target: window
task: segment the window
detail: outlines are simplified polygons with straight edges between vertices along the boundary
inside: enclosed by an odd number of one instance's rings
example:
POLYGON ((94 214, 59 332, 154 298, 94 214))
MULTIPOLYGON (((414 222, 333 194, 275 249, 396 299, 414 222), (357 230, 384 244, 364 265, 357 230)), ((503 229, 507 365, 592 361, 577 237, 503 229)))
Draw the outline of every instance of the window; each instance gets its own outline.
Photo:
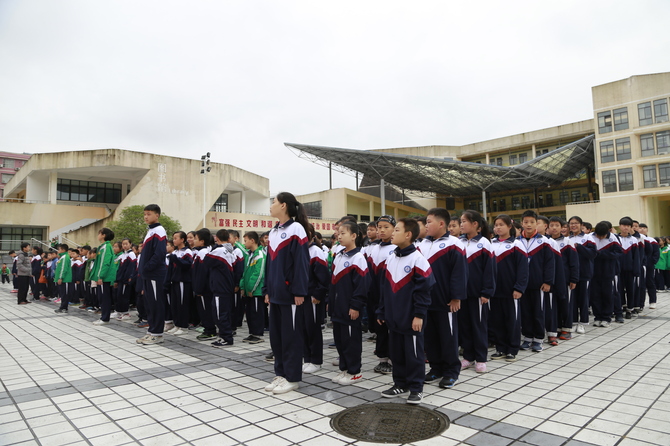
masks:
POLYGON ((523 154, 519 154, 519 164, 524 163, 526 162, 528 158, 528 154, 526 153, 521 153, 523 154))
POLYGON ((618 169, 619 187, 619 191, 628 191, 634 189, 633 178, 632 168, 618 169))
POLYGON ((657 187, 656 165, 651 165, 649 166, 644 166, 643 170, 644 188, 650 188, 657 187))
POLYGON ((598 125, 599 133, 608 133, 612 131, 612 115, 611 111, 602 112, 597 114, 598 120, 598 125))
POLYGON ((638 104, 638 110, 639 124, 640 126, 649 125, 653 123, 652 116, 651 102, 646 102, 644 103, 638 104))
POLYGON ((4 174, 3 172, 1 180, 2 180, 3 185, 7 183, 12 179, 14 175, 10 174, 4 174))
POLYGON ((361 221, 364 222, 371 222, 370 217, 369 215, 361 215, 360 218, 361 221))
POLYGON ((496 165, 496 161, 495 158, 490 158, 489 163, 489 165, 496 165))
POLYGON ((520 202, 519 197, 512 197, 511 201, 512 207, 513 210, 517 210, 520 209, 520 202))
POLYGON ((15 160, 13 159, 4 159, 4 163, 3 163, 5 168, 15 168, 15 160))
POLYGON ((569 196, 567 191, 560 191, 559 194, 559 199, 561 203, 561 204, 565 204, 569 201, 568 196, 569 196))
POLYGON ((553 206, 553 195, 549 193, 548 192, 545 196, 546 206, 549 207, 553 206))
POLYGON ((653 156, 655 153, 653 134, 645 134, 640 136, 641 153, 643 157, 646 156, 653 156))
POLYGON ((571 191, 571 202, 579 202, 581 198, 581 194, 579 190, 575 190, 577 191, 571 191))
POLYGON ((670 149, 670 131, 664 131, 656 133, 656 139, 657 153, 660 155, 669 153, 670 149))
POLYGON ((614 145, 612 141, 603 141, 600 143, 601 163, 613 162, 615 160, 614 155, 614 145))
POLYGON ((494 212, 498 212, 497 200, 493 200, 492 205, 492 211, 494 212))
POLYGON ((509 165, 516 165, 517 163, 517 156, 516 154, 514 155, 510 155, 509 158, 509 165))
POLYGON ((18 251, 20 248, 21 241, 27 241, 33 244, 31 239, 34 238, 38 240, 43 240, 44 234, 44 228, 22 227, 15 227, 5 226, 0 228, 0 250, 5 251, 14 250, 18 251))
MULTIPOLYGON (((310 202, 302 204, 308 217, 317 218, 322 218, 322 201, 318 201, 310 202)), ((369 221, 369 216, 368 219, 369 221)))
POLYGON ((500 211, 505 211, 506 209, 506 200, 504 199, 500 199, 500 211))
POLYGON ((521 200, 521 205, 523 209, 528 209, 531 207, 530 198, 529 196, 523 196, 521 200))
POLYGON ((500 157, 496 159, 496 165, 499 166, 503 166, 503 159, 500 157))
POLYGON ((609 170, 607 171, 603 171, 602 174, 603 186, 603 190, 605 193, 610 192, 617 192, 616 177, 616 170, 609 170))
POLYGON ((614 124, 614 130, 617 131, 621 130, 625 130, 629 128, 628 122, 628 118, 627 107, 614 110, 613 114, 614 124))
POLYGON ((112 203, 117 204, 121 202, 121 184, 63 179, 58 179, 57 184, 57 200, 68 201, 94 202, 101 203, 112 203))
POLYGON ((658 169, 660 186, 667 187, 670 183, 670 163, 663 163, 658 165, 658 169))
POLYGON ((214 204, 210 210, 210 212, 228 212, 228 194, 224 193, 222 193, 214 204))
POLYGON ((631 159, 631 154, 630 137, 618 139, 616 141, 616 149, 617 161, 619 161, 631 159))
POLYGON ((539 149, 537 150, 536 151, 536 157, 538 157, 544 154, 547 154, 549 150, 550 149, 543 149, 545 150, 539 149))
POLYGON ((538 207, 540 208, 544 207, 544 200, 542 195, 538 195, 538 207))
POLYGON ((654 100, 654 109, 655 121, 656 123, 667 122, 668 120, 668 110, 667 99, 654 100))

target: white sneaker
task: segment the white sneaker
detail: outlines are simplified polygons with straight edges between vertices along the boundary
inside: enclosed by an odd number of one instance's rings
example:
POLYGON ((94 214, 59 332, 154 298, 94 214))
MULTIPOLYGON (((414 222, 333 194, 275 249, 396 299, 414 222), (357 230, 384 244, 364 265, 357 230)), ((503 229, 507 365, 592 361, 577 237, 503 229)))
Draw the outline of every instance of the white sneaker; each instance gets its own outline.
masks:
POLYGON ((585 329, 583 325, 581 324, 579 324, 576 329, 576 333, 581 334, 585 334, 585 329))
POLYGON ((305 369, 311 364, 309 363, 304 363, 302 366, 302 372, 305 372, 305 369))
POLYGON ((108 325, 109 323, 109 321, 95 320, 92 324, 97 326, 104 325, 108 325))
POLYGON ((649 305, 649 309, 656 309, 656 303, 650 303, 649 305))
POLYGON ((331 379, 332 382, 335 383, 339 383, 340 379, 346 374, 346 371, 340 371, 336 376, 331 379))
POLYGON ((124 313, 117 317, 117 320, 124 320, 131 319, 131 315, 128 313, 124 313))
POLYGON ((309 374, 314 373, 319 370, 321 369, 321 365, 313 364, 309 363, 305 365, 308 367, 303 367, 303 373, 305 373, 309 374))
POLYGON ((596 320, 593 322, 593 326, 595 327, 599 327, 601 326, 602 322, 598 320, 596 320))
POLYGON ((332 361, 332 365, 335 366, 339 366, 339 357, 337 358, 332 361))
POLYGON ((168 323, 164 324, 164 332, 169 332, 169 330, 171 330, 176 326, 172 323, 168 323))
POLYGON ((349 385, 357 383, 363 380, 362 374, 361 373, 354 375, 348 374, 348 372, 345 372, 338 382, 339 384, 344 385, 349 385))
POLYGON ((175 327, 176 329, 175 331, 174 329, 169 332, 169 333, 173 335, 181 335, 185 333, 180 327, 175 327))
POLYGON ((299 388, 299 383, 297 382, 288 382, 287 380, 283 379, 283 381, 272 390, 272 393, 276 395, 277 394, 283 394, 295 390, 299 388))
POLYGON ((171 326, 173 327, 168 330, 164 332, 171 334, 175 334, 178 330, 179 332, 180 328, 176 326, 171 326))
POLYGON ((600 326, 600 327, 605 328, 609 328, 610 326, 610 322, 605 321, 601 321, 600 326))
POLYGON ((265 388, 264 390, 270 392, 271 392, 280 384, 285 381, 286 381, 284 377, 276 376, 265 388))
POLYGON ((114 311, 116 312, 114 312, 110 314, 110 318, 117 318, 121 316, 123 314, 118 312, 114 311))

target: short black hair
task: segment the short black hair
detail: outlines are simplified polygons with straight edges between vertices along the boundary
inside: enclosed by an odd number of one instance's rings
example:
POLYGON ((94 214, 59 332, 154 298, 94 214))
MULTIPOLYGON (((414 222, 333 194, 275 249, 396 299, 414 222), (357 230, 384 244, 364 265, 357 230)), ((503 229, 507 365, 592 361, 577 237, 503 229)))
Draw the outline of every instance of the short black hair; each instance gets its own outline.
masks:
POLYGON ((438 219, 444 220, 445 224, 446 224, 450 221, 451 217, 450 214, 446 208, 434 207, 436 208, 432 208, 427 212, 427 216, 432 216, 438 219))
POLYGON ((10 250, 8 253, 8 255, 14 254, 15 252, 15 250, 10 250))
POLYGON ((356 223, 357 223, 357 219, 355 217, 348 215, 341 217, 336 223, 336 225, 338 225, 342 223, 342 222, 349 221, 356 223))
POLYGON ((229 232, 225 229, 221 229, 217 231, 216 236, 219 241, 223 243, 227 243, 230 237, 230 236, 229 232))
POLYGON ((632 226, 633 222, 633 220, 629 217, 624 217, 620 219, 619 224, 619 225, 623 225, 632 226))
POLYGON ((253 231, 252 231, 244 233, 244 237, 254 241, 254 243, 258 245, 260 242, 260 238, 257 232, 253 231))
POLYGON ((607 235, 610 231, 611 223, 610 223, 606 221, 600 221, 596 226, 594 231, 596 235, 601 236, 607 235))
POLYGON ((421 216, 423 217, 419 217, 415 218, 416 221, 423 224, 425 226, 427 218, 426 216, 421 216))
POLYGON ((69 251, 77 254, 80 254, 79 250, 76 248, 70 248, 69 251))
POLYGON ((592 224, 588 222, 583 222, 582 225, 589 230, 593 229, 592 228, 592 224))
POLYGON ((161 208, 156 204, 150 204, 146 206, 145 205, 144 211, 150 211, 154 212, 160 216, 161 214, 161 208))
POLYGON ((549 219, 545 216, 541 216, 541 215, 537 217, 538 222, 539 221, 543 221, 548 227, 549 221, 549 219))
POLYGON ((57 245, 59 249, 61 249, 65 251, 68 251, 69 250, 69 246, 66 244, 60 244, 58 245, 57 245))
POLYGON ((552 216, 549 220, 549 222, 556 222, 560 223, 561 226, 563 226, 567 223, 560 217, 556 216, 552 216))
POLYGON ((115 235, 113 231, 110 229, 106 227, 104 227, 98 231, 99 234, 103 234, 104 236, 105 241, 109 241, 113 240, 115 235))
POLYGON ((647 224, 643 223, 639 223, 639 227, 642 228, 648 228, 647 224))
POLYGON ((91 246, 89 245, 85 245, 80 248, 81 249, 87 250, 89 251, 91 250, 91 246))
POLYGON ((524 211, 521 217, 521 221, 523 221, 523 219, 527 217, 531 217, 537 221, 538 220, 538 216, 536 212, 532 210, 527 210, 525 211, 524 211))
POLYGON ((30 243, 26 242, 22 242, 20 246, 22 251, 26 247, 30 246, 30 243))
POLYGON ((36 255, 41 255, 43 252, 42 248, 39 247, 39 246, 34 246, 33 249, 34 251, 35 249, 36 255))
POLYGON ((376 221, 374 221, 367 224, 367 226, 368 228, 373 227, 377 228, 377 224, 376 221))
POLYGON ((228 229, 229 237, 231 236, 235 237, 239 239, 240 237, 240 235, 238 231, 233 229, 229 230, 228 229))
POLYGON ((417 220, 413 218, 402 218, 398 220, 398 223, 403 223, 404 230, 411 233, 411 242, 414 242, 417 238, 420 232, 420 228, 417 220))

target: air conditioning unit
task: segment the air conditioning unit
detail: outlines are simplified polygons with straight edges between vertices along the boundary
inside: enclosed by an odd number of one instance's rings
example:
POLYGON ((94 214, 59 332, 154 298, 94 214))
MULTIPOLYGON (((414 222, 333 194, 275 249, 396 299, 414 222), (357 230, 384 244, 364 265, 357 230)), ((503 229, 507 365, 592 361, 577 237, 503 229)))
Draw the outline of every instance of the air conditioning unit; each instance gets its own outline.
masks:
POLYGON ((669 187, 670 185, 670 183, 662 183, 661 185, 660 183, 658 187, 669 187))
POLYGON ((0 164, 0 168, 4 168, 5 167, 4 164, 0 164))
POLYGON ((659 150, 658 155, 665 155, 669 153, 666 151, 660 151, 659 150))
POLYGON ((18 171, 21 169, 18 167, 17 167, 13 170, 18 171))

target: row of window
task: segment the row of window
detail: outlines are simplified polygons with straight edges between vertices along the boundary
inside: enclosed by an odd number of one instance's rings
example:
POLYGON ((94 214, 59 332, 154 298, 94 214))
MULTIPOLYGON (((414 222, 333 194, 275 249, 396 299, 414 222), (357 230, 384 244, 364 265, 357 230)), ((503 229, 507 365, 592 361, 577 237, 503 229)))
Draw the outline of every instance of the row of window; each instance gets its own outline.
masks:
POLYGON ((665 187, 670 186, 670 163, 664 163, 656 165, 651 165, 643 166, 643 172, 644 188, 665 187))
MULTIPOLYGON (((641 156, 646 157, 646 156, 663 155, 670 153, 670 131, 662 131, 655 134, 652 133, 641 135, 640 140, 641 156)), ((615 153, 616 155, 616 160, 619 161, 631 159, 631 145, 629 136, 621 139, 602 141, 600 143, 600 155, 601 163, 606 163, 615 161, 615 153)))
POLYGON ((5 159, 0 159, 0 165, 1 163, 4 168, 20 168, 25 163, 21 160, 17 160, 10 158, 3 158, 5 159))
MULTIPOLYGON (((519 210, 524 209, 549 207, 554 206, 554 193, 538 194, 537 207, 533 196, 513 196, 510 200, 510 210, 519 210)), ((571 202, 588 201, 588 195, 583 193, 579 188, 574 190, 565 190, 559 191, 559 200, 561 204, 565 204, 571 202)), ((507 198, 491 199, 491 212, 502 212, 508 210, 507 198)), ((482 201, 472 201, 467 203, 467 208, 482 211, 482 201)))
MULTIPOLYGON (((633 168, 625 168, 621 169, 602 171, 603 190, 605 193, 621 191, 629 191, 634 189, 633 172, 633 168)), ((661 163, 663 164, 643 166, 642 170, 643 174, 644 188, 665 187, 670 186, 670 163, 661 163)))
MULTIPOLYGON (((669 122, 668 107, 668 102, 666 98, 657 100, 649 101, 638 104, 638 112, 639 126, 644 126, 655 123, 669 122)), ((601 112, 597 114, 598 130, 600 134, 612 132, 612 128, 616 131, 625 130, 629 128, 629 120, 627 107, 623 107, 615 110, 601 112)))
POLYGON ((103 203, 112 203, 117 204, 121 202, 121 184, 114 183, 94 182, 64 179, 57 179, 57 200, 66 201, 92 202, 103 203))
POLYGON ((9 182, 13 177, 15 175, 11 174, 7 174, 3 173, 2 176, 1 180, 3 184, 5 184, 9 182))

